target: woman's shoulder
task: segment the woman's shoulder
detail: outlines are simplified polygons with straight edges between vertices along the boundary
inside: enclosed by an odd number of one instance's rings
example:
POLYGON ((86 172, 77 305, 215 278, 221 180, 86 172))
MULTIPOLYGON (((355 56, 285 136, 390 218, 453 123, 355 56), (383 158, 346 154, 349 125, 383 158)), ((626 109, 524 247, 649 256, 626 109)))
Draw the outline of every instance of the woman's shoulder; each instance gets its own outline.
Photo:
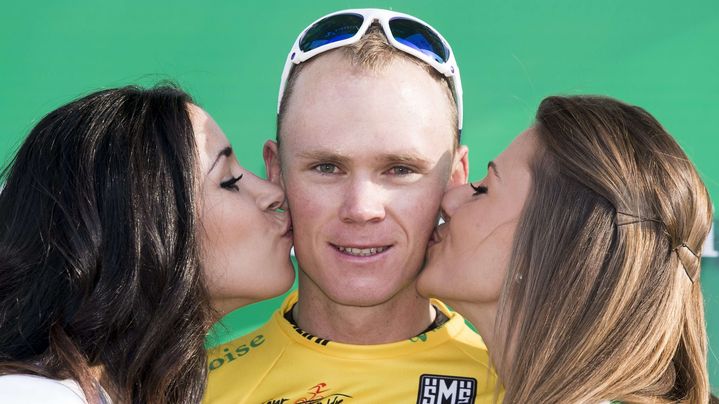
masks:
POLYGON ((0 376, 0 395, 3 404, 25 404, 46 403, 50 402, 58 404, 87 404, 81 389, 77 383, 72 380, 57 380, 35 375, 19 374, 0 376))

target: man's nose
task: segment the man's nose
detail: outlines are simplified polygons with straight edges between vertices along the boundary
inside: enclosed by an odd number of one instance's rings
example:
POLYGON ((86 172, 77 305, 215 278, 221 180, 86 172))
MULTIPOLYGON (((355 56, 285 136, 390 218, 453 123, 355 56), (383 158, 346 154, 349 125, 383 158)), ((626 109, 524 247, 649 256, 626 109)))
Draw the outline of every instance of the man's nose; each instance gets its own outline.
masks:
POLYGON ((346 223, 357 223, 378 222, 383 220, 385 216, 385 190, 379 185, 368 179, 357 179, 351 181, 346 189, 342 205, 340 211, 340 219, 346 223))

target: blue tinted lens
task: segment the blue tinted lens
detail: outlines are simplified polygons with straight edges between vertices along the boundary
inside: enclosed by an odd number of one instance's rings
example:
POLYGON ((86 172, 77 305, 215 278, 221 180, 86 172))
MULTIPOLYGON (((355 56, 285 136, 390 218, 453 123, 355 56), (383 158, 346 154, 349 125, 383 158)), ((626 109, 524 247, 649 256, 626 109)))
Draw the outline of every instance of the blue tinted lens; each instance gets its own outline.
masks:
POLYGON ((312 50, 328 44, 352 37, 358 32, 364 19, 361 15, 355 14, 341 14, 322 19, 309 28, 300 41, 299 46, 303 52, 308 52, 312 50))
POLYGON ((440 63, 444 63, 448 61, 449 57, 449 50, 435 32, 424 24, 411 20, 403 18, 395 18, 390 21, 389 24, 392 35, 397 41, 433 58, 440 63))

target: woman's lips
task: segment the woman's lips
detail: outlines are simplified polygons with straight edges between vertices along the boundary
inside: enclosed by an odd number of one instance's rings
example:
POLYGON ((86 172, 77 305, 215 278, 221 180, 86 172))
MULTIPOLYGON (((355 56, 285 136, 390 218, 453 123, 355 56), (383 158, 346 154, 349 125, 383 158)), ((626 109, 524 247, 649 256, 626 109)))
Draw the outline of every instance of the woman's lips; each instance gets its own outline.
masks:
POLYGON ((443 238, 443 230, 447 225, 448 224, 444 223, 436 227, 432 233, 428 243, 428 248, 436 244, 441 242, 443 238))
POLYGON ((291 222, 289 222, 285 229, 284 234, 283 232, 282 237, 291 237, 293 232, 293 228, 291 222))

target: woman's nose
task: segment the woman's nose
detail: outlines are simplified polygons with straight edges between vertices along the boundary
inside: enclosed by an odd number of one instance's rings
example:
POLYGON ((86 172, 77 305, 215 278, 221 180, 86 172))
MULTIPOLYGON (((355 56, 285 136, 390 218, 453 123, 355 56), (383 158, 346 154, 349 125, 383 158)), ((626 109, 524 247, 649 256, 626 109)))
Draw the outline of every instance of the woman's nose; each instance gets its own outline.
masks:
POLYGON ((440 212, 442 219, 447 223, 460 205, 461 206, 466 200, 466 199, 472 195, 470 184, 463 185, 454 187, 446 191, 442 199, 440 212))
POLYGON ((258 191, 256 195, 257 206, 262 210, 272 211, 282 209, 285 205, 285 194, 281 187, 271 182, 259 178, 257 189, 258 187, 258 191))

